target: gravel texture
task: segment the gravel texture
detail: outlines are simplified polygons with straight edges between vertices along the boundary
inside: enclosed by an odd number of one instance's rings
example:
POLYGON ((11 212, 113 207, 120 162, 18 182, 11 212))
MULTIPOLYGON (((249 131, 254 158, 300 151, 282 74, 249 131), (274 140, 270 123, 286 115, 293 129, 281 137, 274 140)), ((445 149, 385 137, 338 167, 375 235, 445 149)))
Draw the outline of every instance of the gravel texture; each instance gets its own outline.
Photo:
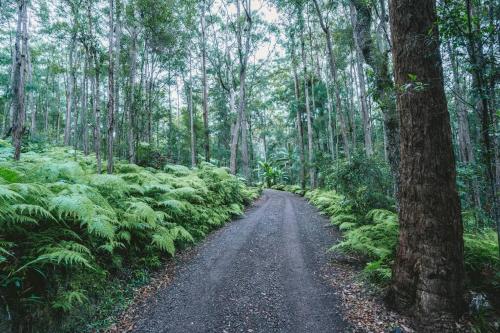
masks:
POLYGON ((180 264, 170 285, 160 289, 142 306, 142 314, 133 326, 133 332, 139 333, 152 332, 219 332, 223 333, 240 332, 349 332, 339 309, 339 299, 324 273, 331 256, 326 251, 338 239, 338 235, 328 224, 328 220, 302 198, 289 193, 266 190, 261 198, 244 216, 215 233, 199 246, 191 258, 180 264))

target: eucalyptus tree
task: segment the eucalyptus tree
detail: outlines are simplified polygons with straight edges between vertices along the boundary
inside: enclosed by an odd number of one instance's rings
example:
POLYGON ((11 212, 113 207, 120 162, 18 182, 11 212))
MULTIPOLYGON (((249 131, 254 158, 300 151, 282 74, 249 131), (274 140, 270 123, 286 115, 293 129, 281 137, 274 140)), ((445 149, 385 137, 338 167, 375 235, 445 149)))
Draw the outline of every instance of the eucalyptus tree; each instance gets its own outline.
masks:
POLYGON ((394 0, 390 7, 395 83, 398 88, 397 99, 401 128, 401 175, 399 229, 399 245, 393 269, 393 280, 389 295, 390 302, 399 310, 408 311, 418 317, 422 332, 453 329, 454 322, 463 312, 464 265, 463 260, 463 230, 459 197, 456 189, 455 170, 455 161, 452 144, 450 122, 445 93, 438 30, 435 24, 437 18, 434 0, 416 2, 409 0, 394 0))
POLYGON ((28 2, 24 0, 18 0, 18 4, 17 24, 15 42, 15 51, 13 60, 12 79, 12 86, 11 90, 13 95, 12 102, 12 125, 11 130, 14 149, 14 159, 19 161, 21 152, 22 138, 25 131, 25 119, 26 115, 25 104, 25 93, 26 77, 28 53, 28 2))

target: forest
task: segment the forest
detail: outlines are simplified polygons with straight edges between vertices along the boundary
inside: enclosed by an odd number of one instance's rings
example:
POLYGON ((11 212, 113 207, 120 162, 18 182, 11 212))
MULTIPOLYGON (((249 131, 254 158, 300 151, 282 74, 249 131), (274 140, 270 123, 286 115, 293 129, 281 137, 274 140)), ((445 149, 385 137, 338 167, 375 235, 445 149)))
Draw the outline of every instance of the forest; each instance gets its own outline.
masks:
POLYGON ((149 284, 161 268, 220 228, 240 215, 260 197, 285 198, 275 191, 295 193, 316 207, 343 236, 323 251, 347 258, 351 266, 360 267, 356 278, 381 297, 386 308, 409 317, 414 329, 395 328, 394 332, 498 332, 500 328, 500 111, 498 99, 500 75, 500 4, 491 0, 0 0, 0 332, 105 332, 131 303, 136 289, 149 284))

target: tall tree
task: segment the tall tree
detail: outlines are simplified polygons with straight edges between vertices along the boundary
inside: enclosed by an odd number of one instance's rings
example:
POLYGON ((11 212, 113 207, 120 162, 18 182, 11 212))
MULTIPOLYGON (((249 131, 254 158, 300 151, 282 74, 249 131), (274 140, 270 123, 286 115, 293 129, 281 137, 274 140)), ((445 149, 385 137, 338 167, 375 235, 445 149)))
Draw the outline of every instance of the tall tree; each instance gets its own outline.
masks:
MULTIPOLYGON (((395 104, 393 95, 394 85, 390 76, 390 72, 388 56, 388 50, 379 48, 377 45, 383 44, 384 37, 379 37, 380 43, 377 43, 372 37, 371 29, 372 23, 372 2, 361 0, 350 0, 355 9, 356 15, 354 30, 354 34, 357 46, 361 49, 364 61, 373 69, 375 81, 375 87, 373 96, 382 111, 384 130, 387 142, 386 151, 394 183, 394 197, 398 199, 399 183, 399 163, 400 155, 399 151, 400 147, 399 140, 399 119, 398 111, 395 104)), ((385 33, 385 1, 381 1, 382 17, 380 32, 385 33)))
POLYGON ((26 115, 25 104, 25 82, 27 66, 28 52, 28 5, 26 0, 18 0, 18 13, 15 46, 15 52, 12 80, 12 91, 13 95, 12 104, 13 115, 12 128, 12 136, 14 148, 14 159, 19 161, 21 152, 22 138, 25 130, 24 125, 26 115))
POLYGON ((338 76, 338 72, 337 63, 335 58, 332 40, 332 36, 330 28, 323 16, 318 0, 313 0, 314 6, 316 10, 317 15, 326 40, 328 59, 332 81, 333 87, 334 85, 336 111, 339 118, 342 136, 344 144, 344 151, 347 158, 349 159, 351 155, 350 139, 349 138, 347 124, 347 120, 343 111, 342 106, 340 87, 340 82, 338 76))
MULTIPOLYGON (((304 80, 304 94, 305 98, 304 100, 306 113, 307 125, 308 151, 308 159, 309 179, 311 188, 315 188, 315 179, 314 154, 313 129, 311 108, 310 104, 309 95, 309 77, 307 65, 307 60, 305 47, 305 43, 303 31, 304 27, 302 22, 300 41, 301 42, 301 46, 302 64, 304 80)), ((303 21, 302 16, 299 20, 303 21)))
POLYGON ((207 76, 206 59, 207 61, 206 40, 206 10, 207 5, 206 0, 202 0, 201 20, 201 39, 202 61, 202 75, 203 97, 203 110, 204 132, 204 142, 205 158, 206 162, 210 162, 210 136, 208 114, 208 97, 207 76))
POLYGON ((400 115, 401 137, 400 233, 397 254, 393 270, 393 279, 388 299, 395 308, 415 314, 421 325, 421 332, 434 332, 438 329, 446 330, 463 309, 463 282, 464 276, 462 226, 460 204, 455 183, 455 165, 449 117, 444 89, 435 4, 435 0, 424 0, 417 2, 410 0, 393 0, 390 9, 395 82, 398 90, 397 107, 400 115))
POLYGON ((115 34, 114 17, 115 11, 114 0, 109 0, 109 38, 108 54, 109 58, 108 77, 108 105, 107 103, 108 112, 107 145, 107 173, 109 174, 113 173, 114 138, 115 124, 115 81, 114 77, 115 71, 115 34))

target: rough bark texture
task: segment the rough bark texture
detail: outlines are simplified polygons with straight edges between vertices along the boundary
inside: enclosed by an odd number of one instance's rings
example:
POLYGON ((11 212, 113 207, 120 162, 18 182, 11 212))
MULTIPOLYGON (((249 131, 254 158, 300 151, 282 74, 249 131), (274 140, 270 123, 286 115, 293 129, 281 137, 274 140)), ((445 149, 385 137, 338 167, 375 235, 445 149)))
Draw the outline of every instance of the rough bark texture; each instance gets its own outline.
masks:
POLYGON ((28 52, 28 34, 27 27, 28 23, 27 14, 27 4, 25 0, 20 0, 18 3, 18 16, 15 46, 15 60, 13 68, 12 83, 13 100, 12 101, 12 138, 14 149, 14 160, 20 160, 22 140, 22 136, 24 132, 24 125, 26 112, 25 107, 25 81, 28 52))
POLYGON ((388 296, 389 304, 402 311, 406 311, 416 316, 422 326, 418 332, 433 332, 449 329, 451 323, 463 311, 463 230, 460 211, 460 204, 455 183, 455 163, 451 139, 451 131, 444 89, 438 32, 436 26, 435 0, 424 0, 416 2, 411 0, 393 0, 390 9, 395 79, 398 88, 397 105, 400 114, 401 138, 400 236, 396 259, 393 269, 393 279, 388 296))

